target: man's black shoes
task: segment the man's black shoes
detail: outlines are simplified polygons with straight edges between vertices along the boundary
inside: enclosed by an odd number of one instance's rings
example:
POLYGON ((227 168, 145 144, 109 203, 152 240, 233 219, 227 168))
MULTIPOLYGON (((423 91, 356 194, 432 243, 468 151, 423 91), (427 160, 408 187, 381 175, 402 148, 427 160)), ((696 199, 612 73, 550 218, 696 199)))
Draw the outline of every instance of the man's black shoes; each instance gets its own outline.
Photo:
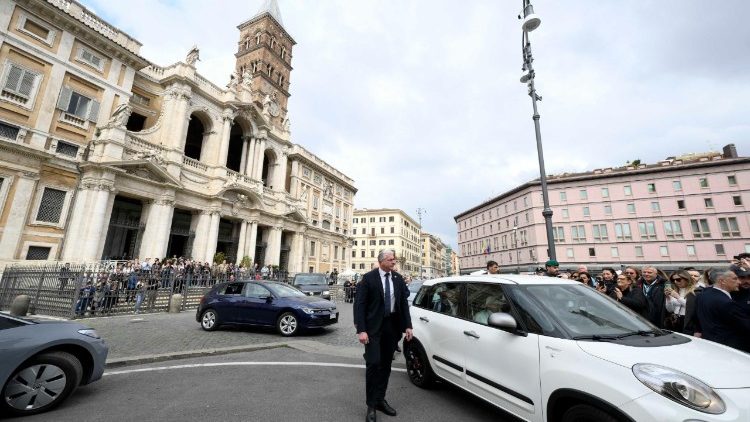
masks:
POLYGON ((376 409, 380 411, 389 416, 395 416, 397 415, 397 411, 387 403, 384 399, 381 403, 377 404, 376 409))
POLYGON ((372 407, 368 407, 366 418, 366 422, 376 422, 377 418, 376 417, 376 408, 372 407))

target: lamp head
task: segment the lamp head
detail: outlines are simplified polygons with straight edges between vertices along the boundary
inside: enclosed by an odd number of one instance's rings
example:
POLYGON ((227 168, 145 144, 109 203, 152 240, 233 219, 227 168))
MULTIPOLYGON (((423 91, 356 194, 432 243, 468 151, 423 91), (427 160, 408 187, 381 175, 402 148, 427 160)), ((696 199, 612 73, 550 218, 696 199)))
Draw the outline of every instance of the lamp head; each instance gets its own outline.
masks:
POLYGON ((541 23, 541 19, 534 13, 532 4, 529 4, 525 6, 523 13, 522 27, 523 31, 527 32, 531 32, 539 27, 541 23))
POLYGON ((533 76, 531 72, 527 70, 523 70, 520 78, 520 82, 523 83, 528 83, 530 79, 531 80, 533 76))

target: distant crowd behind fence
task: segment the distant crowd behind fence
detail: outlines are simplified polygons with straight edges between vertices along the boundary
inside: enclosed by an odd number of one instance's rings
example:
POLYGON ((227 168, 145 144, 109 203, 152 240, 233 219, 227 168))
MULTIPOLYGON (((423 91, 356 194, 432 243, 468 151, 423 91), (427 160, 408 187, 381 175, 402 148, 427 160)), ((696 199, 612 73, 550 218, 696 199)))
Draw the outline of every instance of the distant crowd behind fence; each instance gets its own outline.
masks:
MULTIPOLYGON (((156 271, 125 266, 113 261, 86 264, 70 264, 52 263, 37 265, 14 264, 6 267, 0 280, 0 309, 7 310, 17 295, 28 295, 30 299, 29 313, 69 318, 81 318, 142 312, 167 312, 175 293, 182 294, 180 310, 196 308, 203 294, 217 283, 227 281, 260 278, 261 274, 249 270, 215 274, 210 272, 194 273, 161 269, 156 271)), ((284 282, 289 282, 287 273, 282 271, 264 278, 284 282)))

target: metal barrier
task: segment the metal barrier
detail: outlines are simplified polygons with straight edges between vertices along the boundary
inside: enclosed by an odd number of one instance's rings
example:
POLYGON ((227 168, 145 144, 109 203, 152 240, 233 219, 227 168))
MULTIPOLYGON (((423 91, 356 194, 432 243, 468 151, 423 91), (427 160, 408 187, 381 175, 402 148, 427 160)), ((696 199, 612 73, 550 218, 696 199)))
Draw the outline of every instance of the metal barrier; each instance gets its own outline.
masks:
MULTIPOLYGON (((137 269, 130 271, 110 262, 70 265, 53 264, 33 265, 11 265, 5 268, 0 281, 0 309, 8 309, 16 296, 24 294, 30 297, 29 313, 70 318, 81 318, 145 312, 167 312, 174 293, 182 294, 181 310, 196 308, 205 292, 218 282, 255 278, 254 274, 237 272, 233 274, 187 273, 170 268, 154 271, 137 269)), ((287 273, 280 273, 269 279, 282 282, 289 282, 287 273)))

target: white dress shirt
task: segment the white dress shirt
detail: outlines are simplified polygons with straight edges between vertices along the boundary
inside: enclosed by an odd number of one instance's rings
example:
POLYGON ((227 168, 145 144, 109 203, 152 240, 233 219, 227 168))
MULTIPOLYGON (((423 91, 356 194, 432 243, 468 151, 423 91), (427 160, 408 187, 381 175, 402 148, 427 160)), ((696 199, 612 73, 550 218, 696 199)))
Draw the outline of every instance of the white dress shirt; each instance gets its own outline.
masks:
MULTIPOLYGON (((390 303, 391 307, 390 312, 394 312, 395 300, 393 277, 394 273, 390 271, 390 275, 388 279, 388 283, 390 284, 390 303)), ((383 289, 384 295, 386 290, 385 286, 386 280, 385 276, 386 272, 379 268, 378 269, 382 285, 383 285, 383 289)))

